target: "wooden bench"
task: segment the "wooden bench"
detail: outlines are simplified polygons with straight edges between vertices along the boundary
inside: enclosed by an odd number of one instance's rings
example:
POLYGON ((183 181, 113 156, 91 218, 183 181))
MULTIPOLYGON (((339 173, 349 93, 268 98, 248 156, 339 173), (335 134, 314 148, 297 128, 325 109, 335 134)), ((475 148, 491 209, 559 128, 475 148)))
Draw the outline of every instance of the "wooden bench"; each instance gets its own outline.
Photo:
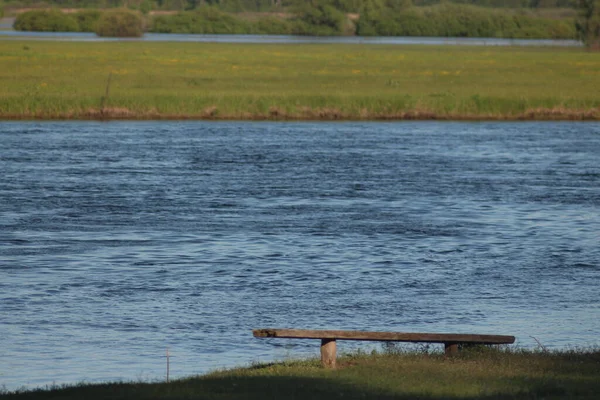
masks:
POLYGON ((289 329, 258 329, 253 331, 254 337, 265 338, 319 339, 321 339, 321 362, 324 367, 334 368, 336 363, 336 340, 386 341, 425 343, 443 343, 445 347, 445 354, 450 355, 459 352, 459 345, 487 345, 512 344, 515 340, 515 336, 468 334, 423 333, 379 332, 335 330, 311 330, 289 329))

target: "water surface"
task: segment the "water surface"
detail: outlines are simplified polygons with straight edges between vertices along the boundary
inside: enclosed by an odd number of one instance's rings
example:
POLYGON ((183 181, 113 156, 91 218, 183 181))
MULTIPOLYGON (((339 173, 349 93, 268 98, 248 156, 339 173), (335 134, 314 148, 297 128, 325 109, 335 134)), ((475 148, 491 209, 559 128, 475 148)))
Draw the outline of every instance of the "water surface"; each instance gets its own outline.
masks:
POLYGON ((73 32, 28 32, 9 30, 3 31, 0 23, 0 39, 9 40, 19 40, 26 39, 30 40, 75 41, 95 42, 118 41, 185 42, 229 43, 298 44, 363 44, 414 45, 464 45, 487 46, 542 46, 565 47, 581 47, 582 43, 576 40, 525 39, 480 38, 432 37, 372 37, 350 36, 305 36, 283 35, 245 35, 211 34, 174 34, 148 33, 140 38, 116 38, 98 37, 95 33, 73 32))
MULTIPOLYGON (((597 346, 600 327, 600 123, 419 123, 75 122, 4 122, 0 123, 0 386, 11 389, 63 382, 164 379, 166 347, 170 349, 172 376, 184 376, 220 367, 317 354, 317 342, 253 339, 252 328, 277 327, 509 334, 517 336, 517 346, 537 347, 534 337, 549 348, 597 346)), ((368 344, 339 343, 341 351, 368 344)))

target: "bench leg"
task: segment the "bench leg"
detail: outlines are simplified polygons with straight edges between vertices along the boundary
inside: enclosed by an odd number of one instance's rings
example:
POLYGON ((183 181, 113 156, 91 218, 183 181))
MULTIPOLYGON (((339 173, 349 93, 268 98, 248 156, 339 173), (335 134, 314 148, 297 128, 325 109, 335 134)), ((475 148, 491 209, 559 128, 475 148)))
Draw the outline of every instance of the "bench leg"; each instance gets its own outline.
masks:
POLYGON ((459 350, 458 345, 457 343, 444 343, 445 349, 445 354, 448 356, 455 355, 457 354, 459 350))
POLYGON ((336 364, 336 339, 321 339, 321 358, 322 366, 328 368, 335 368, 336 364))

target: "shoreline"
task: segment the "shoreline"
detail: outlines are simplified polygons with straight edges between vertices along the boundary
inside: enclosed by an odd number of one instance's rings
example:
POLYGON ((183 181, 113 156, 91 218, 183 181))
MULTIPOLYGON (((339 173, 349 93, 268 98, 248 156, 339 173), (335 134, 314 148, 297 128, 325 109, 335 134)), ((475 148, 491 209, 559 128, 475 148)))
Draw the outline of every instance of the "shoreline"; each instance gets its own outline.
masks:
POLYGON ((338 121, 467 121, 510 121, 514 122, 523 121, 600 121, 600 108, 595 108, 580 110, 567 110, 559 108, 541 108, 528 110, 519 114, 461 114, 457 113, 445 114, 422 110, 411 110, 392 113, 366 112, 360 114, 348 113, 335 109, 316 109, 304 110, 298 113, 288 113, 273 109, 266 113, 259 113, 241 112, 221 115, 215 107, 210 107, 196 114, 174 114, 152 111, 148 112, 131 110, 122 108, 92 109, 82 112, 72 112, 49 114, 43 112, 31 113, 0 114, 0 121, 151 121, 185 120, 208 121, 338 121))
POLYGON ((593 399, 600 389, 600 383, 597 379, 597 367, 600 362, 600 351, 596 348, 555 351, 550 351, 543 347, 536 350, 513 349, 509 347, 491 348, 479 346, 450 357, 435 351, 408 351, 399 346, 393 346, 386 350, 368 354, 361 352, 351 353, 340 357, 337 369, 324 369, 317 358, 257 363, 246 366, 216 370, 206 374, 156 381, 121 381, 65 384, 10 391, 0 389, 0 399, 42 399, 46 398, 79 399, 151 398, 158 399, 202 398, 207 399, 269 399, 298 398, 327 399, 343 397, 353 399, 375 398, 388 399, 427 398, 431 399, 454 398, 493 398, 530 399, 535 398, 558 399, 566 398, 593 399))

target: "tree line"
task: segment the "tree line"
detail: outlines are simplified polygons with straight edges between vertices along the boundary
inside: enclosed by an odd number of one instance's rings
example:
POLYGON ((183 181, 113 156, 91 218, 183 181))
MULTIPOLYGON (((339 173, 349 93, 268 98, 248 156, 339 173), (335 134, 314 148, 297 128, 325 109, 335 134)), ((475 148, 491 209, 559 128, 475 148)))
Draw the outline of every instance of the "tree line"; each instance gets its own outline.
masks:
MULTIPOLYGON (((19 7, 29 7, 39 5, 53 6, 61 8, 137 8, 144 7, 156 10, 190 11, 205 6, 212 6, 228 12, 235 12, 252 11, 256 12, 283 11, 299 7, 309 7, 330 6, 340 11, 348 13, 359 13, 365 8, 383 8, 394 9, 403 7, 408 3, 415 6, 429 6, 438 4, 447 0, 295 0, 3 0, 10 8, 19 7)), ((578 6, 578 0, 450 0, 447 2, 495 8, 574 8, 578 6)))
MULTIPOLYGON (((459 0, 428 5, 431 0, 288 0, 238 0, 50 0, 60 6, 97 6, 93 11, 64 14, 57 10, 50 11, 42 10, 20 14, 15 22, 15 29, 21 30, 56 31, 95 31, 97 22, 103 14, 98 8, 111 8, 120 4, 141 14, 147 15, 158 7, 167 7, 166 1, 185 1, 187 5, 175 14, 166 14, 142 17, 143 26, 146 31, 165 33, 211 33, 319 35, 401 36, 474 37, 560 39, 580 39, 592 48, 600 48, 600 0, 575 0, 579 14, 561 18, 545 17, 520 9, 490 7, 497 0, 459 0), (268 13, 250 18, 227 10, 235 4, 255 10, 268 9, 272 11, 280 8, 286 11, 281 13, 268 13)), ((541 7, 563 5, 574 5, 564 0, 527 0, 528 7, 541 7)), ((525 4, 525 0, 505 0, 504 4, 512 2, 525 4)), ((14 4, 15 0, 7 0, 7 4, 14 4)))

